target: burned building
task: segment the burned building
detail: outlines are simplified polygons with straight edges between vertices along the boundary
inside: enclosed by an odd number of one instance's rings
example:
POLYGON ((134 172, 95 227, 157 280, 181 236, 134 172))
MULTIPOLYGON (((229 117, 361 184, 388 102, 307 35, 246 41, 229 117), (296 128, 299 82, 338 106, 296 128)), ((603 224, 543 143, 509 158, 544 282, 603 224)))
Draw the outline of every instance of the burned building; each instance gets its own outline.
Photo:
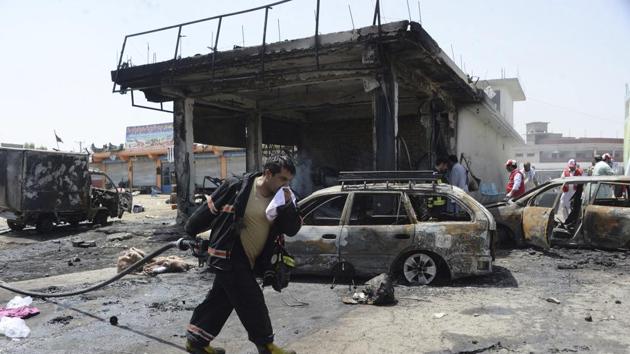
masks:
MULTIPOLYGON (((184 212, 192 197, 194 166, 190 164, 193 143, 246 148, 247 171, 259 170, 263 162, 263 149, 270 147, 278 147, 295 154, 298 165, 298 193, 305 195, 325 184, 340 170, 409 170, 430 168, 436 156, 458 152, 458 111, 463 107, 490 102, 483 91, 477 87, 471 78, 462 72, 418 23, 406 21, 381 24, 377 7, 373 26, 275 43, 262 42, 260 46, 245 47, 221 52, 214 50, 210 54, 181 58, 139 66, 121 65, 111 73, 115 92, 142 91, 147 100, 159 104, 172 101, 175 132, 177 183, 190 188, 178 188, 180 211, 184 212)), ((187 23, 156 30, 182 28, 187 23)), ((268 11, 268 6, 253 10, 268 11)))

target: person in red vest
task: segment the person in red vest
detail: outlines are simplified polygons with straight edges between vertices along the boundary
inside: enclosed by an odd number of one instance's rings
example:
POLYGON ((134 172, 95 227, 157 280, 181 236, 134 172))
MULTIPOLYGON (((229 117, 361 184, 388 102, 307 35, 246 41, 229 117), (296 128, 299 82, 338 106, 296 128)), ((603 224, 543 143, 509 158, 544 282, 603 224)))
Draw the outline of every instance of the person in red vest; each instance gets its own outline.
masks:
POLYGON ((517 198, 525 192, 524 176, 518 169, 518 164, 516 160, 511 159, 505 162, 506 170, 510 173, 507 186, 506 187, 506 198, 509 199, 517 198))
MULTIPOLYGON (((578 184, 574 184, 571 186, 564 184, 562 188, 562 194, 560 200, 559 215, 562 220, 566 220, 571 210, 571 199, 575 193, 578 188, 578 184)), ((581 169, 577 167, 576 161, 574 159, 570 159, 567 164, 562 173, 561 178, 576 176, 582 176, 583 174, 581 169)))

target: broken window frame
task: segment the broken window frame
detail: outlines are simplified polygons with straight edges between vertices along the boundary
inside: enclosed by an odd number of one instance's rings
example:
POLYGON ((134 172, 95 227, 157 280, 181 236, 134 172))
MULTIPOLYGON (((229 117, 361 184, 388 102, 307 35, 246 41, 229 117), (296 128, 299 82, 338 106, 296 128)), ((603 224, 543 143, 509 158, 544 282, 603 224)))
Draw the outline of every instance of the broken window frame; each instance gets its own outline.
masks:
POLYGON ((342 225, 344 218, 344 211, 346 210, 350 197, 349 199, 348 193, 337 193, 333 194, 328 194, 320 196, 315 197, 312 201, 308 201, 306 205, 302 209, 303 225, 312 226, 333 226, 342 225), (315 211, 319 209, 326 204, 338 198, 346 198, 340 212, 339 217, 339 223, 335 225, 327 224, 310 223, 310 218, 315 211))
POLYGON ((443 223, 447 222, 468 223, 473 223, 477 221, 476 217, 476 213, 467 205, 462 201, 458 199, 453 195, 442 193, 422 191, 416 192, 407 192, 407 197, 409 201, 409 204, 413 213, 413 217, 416 223, 420 224, 425 223, 443 223), (426 199, 433 197, 441 197, 446 199, 446 206, 450 203, 455 205, 459 208, 460 212, 464 212, 468 215, 468 220, 433 220, 429 219, 424 221, 419 219, 414 206, 411 200, 414 195, 419 195, 426 199))
MULTIPOLYGON (((399 225, 409 225, 413 224, 414 220, 405 200, 404 193, 400 192, 371 191, 357 192, 352 193, 351 203, 346 207, 348 208, 347 219, 344 223, 344 225, 353 226, 376 226, 399 225), (357 223, 359 224, 352 223, 352 215, 355 209, 355 203, 357 199, 357 196, 367 196, 374 196, 378 195, 383 196, 388 196, 392 195, 398 197, 398 204, 396 214, 396 222, 388 224, 371 224, 357 223), (400 212, 404 212, 404 216, 406 216, 406 220, 398 220, 402 216, 400 212)), ((381 217, 386 215, 377 215, 381 217)), ((372 215, 373 218, 376 215, 372 215)))

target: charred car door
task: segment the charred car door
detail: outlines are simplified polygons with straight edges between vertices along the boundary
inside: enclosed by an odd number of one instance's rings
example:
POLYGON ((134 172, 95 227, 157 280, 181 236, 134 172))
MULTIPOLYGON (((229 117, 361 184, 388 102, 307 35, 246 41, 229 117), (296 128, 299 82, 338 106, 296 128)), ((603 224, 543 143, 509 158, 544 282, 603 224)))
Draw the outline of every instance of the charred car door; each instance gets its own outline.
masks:
POLYGON ((343 227, 339 245, 341 260, 351 263, 359 274, 369 274, 387 271, 400 252, 412 244, 414 233, 414 225, 411 220, 407 207, 406 196, 399 192, 355 192, 351 198, 351 208, 346 223, 343 227))
POLYGON ((602 183, 592 188, 593 191, 590 204, 586 206, 582 225, 585 240, 593 246, 607 248, 625 248, 630 247, 630 202, 629 195, 630 184, 624 183, 602 183))
POLYGON ((285 238, 287 251, 296 259, 298 271, 304 273, 319 273, 331 270, 339 260, 338 244, 341 231, 341 221, 348 194, 343 193, 320 196, 307 200, 300 204, 301 213, 303 220, 303 224, 297 235, 285 238))
POLYGON ((523 234, 525 243, 544 248, 549 248, 550 244, 549 240, 555 223, 555 212, 558 206, 559 199, 562 192, 562 184, 554 184, 544 189, 529 199, 525 208, 523 208, 522 223, 523 234))

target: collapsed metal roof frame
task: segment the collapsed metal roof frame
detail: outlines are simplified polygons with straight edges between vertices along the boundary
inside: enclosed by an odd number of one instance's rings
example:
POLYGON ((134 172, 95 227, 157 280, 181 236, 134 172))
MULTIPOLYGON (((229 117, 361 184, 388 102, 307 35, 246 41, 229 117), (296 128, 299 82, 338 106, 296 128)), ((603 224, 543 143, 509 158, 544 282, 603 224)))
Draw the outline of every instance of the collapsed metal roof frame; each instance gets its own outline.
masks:
MULTIPOLYGON (((265 5, 240 11, 219 15, 127 35, 123 41, 117 69, 111 72, 113 84, 112 93, 131 93, 131 106, 170 113, 174 112, 164 109, 163 102, 171 100, 154 100, 147 96, 147 100, 161 103, 159 108, 152 107, 136 104, 133 90, 144 90, 152 88, 147 86, 131 87, 120 85, 120 81, 127 81, 120 76, 121 72, 135 71, 135 69, 152 66, 152 64, 142 65, 133 67, 128 63, 122 63, 128 38, 136 37, 177 28, 178 30, 173 59, 158 64, 166 63, 169 71, 176 71, 182 62, 190 58, 182 58, 177 55, 179 48, 182 29, 186 26, 218 19, 217 32, 214 45, 211 49, 212 53, 201 56, 210 58, 211 81, 215 82, 215 71, 217 60, 222 54, 233 53, 237 57, 239 49, 219 52, 217 48, 221 29, 222 19, 228 17, 264 10, 265 14, 262 43, 260 46, 249 47, 240 49, 250 49, 241 53, 247 55, 258 54, 260 61, 260 74, 264 79, 265 69, 265 57, 274 53, 268 53, 266 40, 268 12, 271 8, 294 0, 282 0, 265 5)), ((471 85, 472 81, 439 47, 435 42, 422 28, 420 24, 406 21, 401 21, 405 26, 409 25, 417 32, 423 32, 419 42, 428 49, 431 54, 436 56, 437 62, 450 68, 454 74, 453 78, 466 86, 475 98, 475 101, 480 100, 482 95, 471 85)), ((328 35, 319 35, 319 20, 320 0, 316 0, 315 29, 315 37, 294 40, 277 43, 270 45, 282 51, 283 44, 307 41, 312 40, 313 44, 316 70, 320 70, 320 48, 324 40, 320 38, 328 35)), ((381 25, 380 1, 377 0, 375 5, 372 25, 377 27, 377 40, 386 39, 384 35, 384 26, 390 28, 392 24, 381 25)), ((361 29, 351 31, 358 33, 361 29)), ((339 34, 347 33, 350 31, 336 33, 339 34)), ((157 73, 152 69, 152 74, 157 73)))
MULTIPOLYGON (((115 92, 142 91, 149 102, 161 103, 172 101, 175 132, 175 144, 178 180, 185 187, 177 190, 180 210, 186 213, 186 201, 191 200, 190 175, 193 171, 192 142, 247 148, 247 171, 262 169, 262 144, 271 144, 296 147, 311 160, 314 168, 393 170, 430 166, 437 154, 454 153, 458 106, 483 102, 484 94, 472 81, 441 49, 419 23, 404 21, 381 24, 380 5, 377 0, 372 26, 334 33, 318 34, 319 11, 316 11, 315 36, 267 44, 264 32, 262 45, 236 48, 225 51, 212 50, 208 54, 182 58, 177 56, 167 61, 137 66, 121 64, 111 74, 115 92), (399 152, 404 144, 408 165, 403 167, 399 152)), ((161 30, 178 28, 178 39, 183 25, 219 18, 240 13, 265 10, 266 17, 271 6, 287 0, 236 13, 212 17, 127 36, 136 36, 161 30)))

